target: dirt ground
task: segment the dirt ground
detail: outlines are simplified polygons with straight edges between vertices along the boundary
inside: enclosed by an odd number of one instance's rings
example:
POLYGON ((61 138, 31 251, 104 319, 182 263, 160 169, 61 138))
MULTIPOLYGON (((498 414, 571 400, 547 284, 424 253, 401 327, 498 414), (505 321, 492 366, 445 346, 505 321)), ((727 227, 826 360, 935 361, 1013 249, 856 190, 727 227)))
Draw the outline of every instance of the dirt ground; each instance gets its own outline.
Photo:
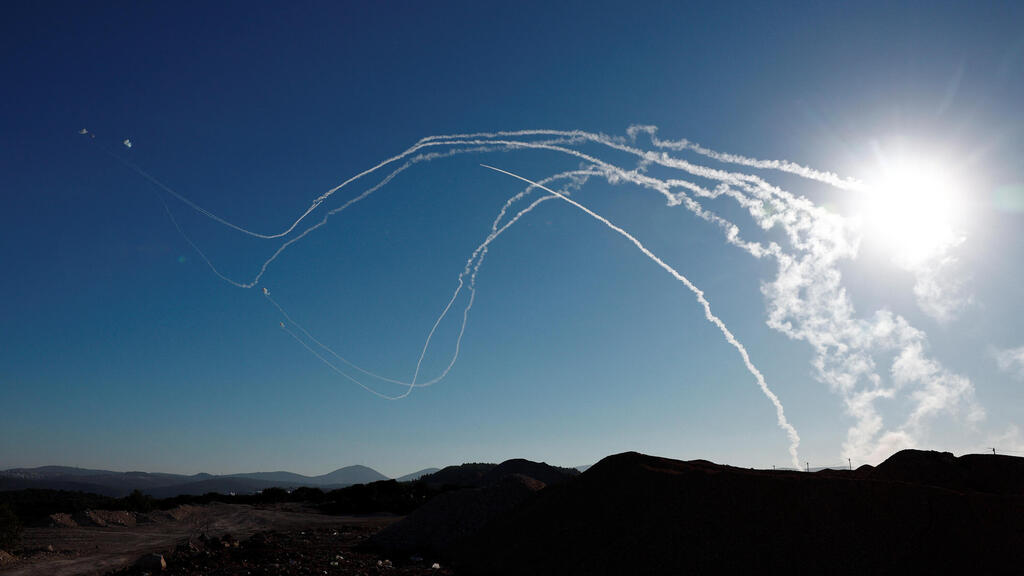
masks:
POLYGON ((131 565, 142 556, 152 553, 169 554, 181 543, 199 539, 204 535, 209 538, 220 538, 225 535, 241 541, 258 532, 337 529, 358 527, 370 533, 394 521, 397 517, 385 516, 358 517, 325 515, 298 505, 255 506, 232 504, 212 504, 204 506, 185 506, 169 511, 139 515, 135 525, 79 526, 58 525, 26 528, 17 559, 0 564, 0 573, 4 576, 58 576, 99 575, 131 565))

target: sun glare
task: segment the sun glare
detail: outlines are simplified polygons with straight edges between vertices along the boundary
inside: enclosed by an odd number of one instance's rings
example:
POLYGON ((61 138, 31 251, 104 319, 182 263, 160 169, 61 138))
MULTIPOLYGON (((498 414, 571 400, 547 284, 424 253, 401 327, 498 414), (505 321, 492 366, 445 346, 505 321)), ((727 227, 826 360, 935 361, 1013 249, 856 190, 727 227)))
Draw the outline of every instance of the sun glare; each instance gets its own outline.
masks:
POLYGON ((941 254, 961 240, 958 231, 962 214, 959 182, 938 162, 923 158, 887 158, 887 160, 866 192, 861 212, 867 241, 890 253, 899 265, 912 267, 941 254))

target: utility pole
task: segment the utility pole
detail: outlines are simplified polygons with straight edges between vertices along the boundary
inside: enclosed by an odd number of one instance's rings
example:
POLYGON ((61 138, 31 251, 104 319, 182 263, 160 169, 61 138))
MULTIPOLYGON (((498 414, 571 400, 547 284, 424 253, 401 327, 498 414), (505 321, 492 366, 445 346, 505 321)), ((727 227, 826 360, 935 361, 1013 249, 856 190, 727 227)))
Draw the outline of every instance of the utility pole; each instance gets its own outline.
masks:
POLYGON ((849 469, 852 470, 852 459, 850 458, 848 458, 849 469))

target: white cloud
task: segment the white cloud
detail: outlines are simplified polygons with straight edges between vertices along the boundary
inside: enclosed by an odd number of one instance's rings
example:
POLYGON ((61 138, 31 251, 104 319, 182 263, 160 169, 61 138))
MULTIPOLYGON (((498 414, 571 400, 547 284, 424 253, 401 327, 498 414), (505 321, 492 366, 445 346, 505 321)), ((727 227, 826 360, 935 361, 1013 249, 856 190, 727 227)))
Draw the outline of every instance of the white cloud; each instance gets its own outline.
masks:
POLYGON ((1010 373, 1019 378, 1024 379, 1024 346, 1017 348, 1006 349, 995 351, 994 356, 997 364, 1001 371, 1010 373))
POLYGON ((913 290, 918 306, 928 316, 941 323, 947 323, 957 318, 961 312, 973 303, 973 297, 969 288, 970 283, 967 275, 962 271, 958 260, 953 253, 963 242, 965 238, 959 237, 957 241, 937 248, 936 252, 931 257, 918 261, 911 261, 894 258, 896 265, 912 273, 915 279, 913 290))
MULTIPOLYGON (((728 173, 693 165, 676 158, 648 153, 644 156, 650 163, 680 169, 694 176, 723 181, 714 194, 724 193, 744 207, 762 230, 780 229, 788 238, 788 246, 767 251, 777 262, 776 278, 761 285, 766 299, 769 326, 793 339, 807 342, 815 351, 813 363, 817 378, 840 396, 847 413, 854 419, 843 447, 844 456, 875 463, 897 450, 927 443, 930 424, 938 418, 957 418, 968 430, 985 417, 985 411, 974 399, 974 386, 968 378, 950 371, 930 355, 927 335, 900 316, 882 308, 867 316, 859 316, 843 285, 839 262, 857 258, 862 232, 852 220, 824 210, 807 199, 773 186, 756 175, 728 173), (886 423, 878 409, 883 402, 890 414, 895 406, 907 406, 895 423, 886 423), (882 362, 889 363, 888 375, 876 366, 882 362)), ((914 293, 921 310, 943 323, 954 318, 971 301, 951 252, 964 240, 950 233, 946 242, 931 246, 927 258, 901 259, 896 264, 916 275, 914 293)), ((723 162, 792 173, 843 189, 858 189, 860 183, 787 162, 766 161, 715 152, 686 141, 668 142, 656 139, 654 127, 633 127, 628 134, 633 140, 641 133, 649 134, 655 147, 676 151, 690 151, 723 162)), ((765 256, 736 241, 728 240, 758 257, 765 256)))

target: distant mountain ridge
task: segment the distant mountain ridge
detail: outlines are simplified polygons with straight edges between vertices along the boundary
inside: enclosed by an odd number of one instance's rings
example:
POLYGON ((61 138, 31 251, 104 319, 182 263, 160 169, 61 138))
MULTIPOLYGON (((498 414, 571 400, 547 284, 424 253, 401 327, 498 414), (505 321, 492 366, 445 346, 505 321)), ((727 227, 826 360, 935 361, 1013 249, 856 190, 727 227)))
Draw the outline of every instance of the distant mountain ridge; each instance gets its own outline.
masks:
MULTIPOLYGON (((122 472, 62 466, 44 466, 33 468, 14 468, 0 471, 0 491, 31 489, 51 489, 88 492, 113 497, 122 497, 137 489, 158 499, 180 495, 202 495, 210 492, 247 494, 273 487, 289 489, 308 487, 330 490, 358 484, 365 484, 390 479, 377 471, 364 465, 350 465, 319 476, 308 476, 287 471, 253 472, 216 475, 205 473, 189 475, 135 471, 122 472)), ((422 481, 435 486, 481 486, 507 474, 521 474, 535 478, 543 483, 555 483, 562 477, 578 474, 578 470, 553 467, 516 458, 500 464, 488 463, 472 463, 442 468, 427 468, 396 478, 400 482, 422 481)))
POLYGON ((360 484, 390 479, 372 468, 360 465, 353 465, 337 469, 329 473, 317 476, 307 476, 286 471, 243 473, 225 475, 225 477, 241 478, 307 486, 320 486, 360 484))
MULTIPOLYGON (((361 465, 352 465, 318 476, 307 476, 286 471, 242 473, 219 475, 203 474, 187 475, 133 471, 126 472, 59 466, 44 466, 33 468, 16 468, 0 471, 0 490, 17 490, 33 488, 81 491, 116 497, 124 496, 137 489, 154 497, 169 497, 181 494, 196 495, 212 492, 252 493, 271 487, 287 488, 312 487, 331 489, 389 479, 374 469, 361 465)), ((412 475, 422 475, 430 470, 423 470, 412 475)))
POLYGON ((395 479, 399 482, 409 482, 419 480, 425 476, 432 474, 439 471, 439 468, 426 468, 397 478, 395 479))

